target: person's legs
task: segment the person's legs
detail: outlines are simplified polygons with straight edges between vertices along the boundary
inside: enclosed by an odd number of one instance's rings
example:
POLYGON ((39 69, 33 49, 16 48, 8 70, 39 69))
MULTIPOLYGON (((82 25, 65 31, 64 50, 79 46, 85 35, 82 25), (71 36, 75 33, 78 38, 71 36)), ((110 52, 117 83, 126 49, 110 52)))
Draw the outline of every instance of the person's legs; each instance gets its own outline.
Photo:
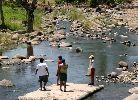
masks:
POLYGON ((42 76, 39 76, 40 88, 41 91, 42 89, 42 76))
POLYGON ((40 90, 42 90, 42 80, 40 83, 40 90))
POLYGON ((63 81, 60 81, 60 90, 63 91, 62 89, 63 81))
POLYGON ((46 75, 44 76, 43 77, 44 86, 43 89, 46 90, 46 88, 45 88, 48 81, 48 76, 46 75))
POLYGON ((64 92, 66 92, 66 80, 64 83, 64 92))
POLYGON ((88 85, 94 85, 94 79, 95 69, 93 68, 91 68, 91 77, 90 75, 91 81, 88 85))
POLYGON ((91 84, 94 85, 94 80, 95 70, 96 69, 92 68, 91 79, 91 84))
POLYGON ((44 82, 44 85, 43 89, 46 90, 45 85, 46 87, 47 82, 44 82))
POLYGON ((58 73, 57 78, 57 85, 59 85, 59 79, 60 77, 58 73))

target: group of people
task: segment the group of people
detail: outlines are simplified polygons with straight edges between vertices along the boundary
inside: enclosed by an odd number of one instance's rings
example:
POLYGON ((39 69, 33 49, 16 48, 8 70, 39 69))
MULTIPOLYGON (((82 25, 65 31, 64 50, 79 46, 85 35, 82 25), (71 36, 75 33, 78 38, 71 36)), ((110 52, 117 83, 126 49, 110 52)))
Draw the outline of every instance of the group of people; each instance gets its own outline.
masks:
MULTIPOLYGON (((60 90, 63 91, 62 88, 63 85, 64 87, 64 91, 66 91, 67 74, 68 65, 66 64, 65 59, 62 58, 62 56, 58 56, 57 69, 57 75, 56 73, 57 79, 57 85, 60 85, 60 90)), ((39 77, 40 86, 40 90, 46 90, 46 88, 45 88, 48 81, 49 73, 47 64, 45 63, 43 58, 40 58, 40 62, 37 66, 35 74, 37 74, 39 77), (42 84, 43 82, 43 86, 42 84)), ((94 80, 95 70, 93 62, 94 64, 94 56, 92 55, 90 55, 89 60, 90 60, 89 62, 89 66, 88 70, 91 81, 90 82, 88 85, 94 85, 94 80)), ((31 42, 27 42, 27 57, 35 55, 33 53, 33 48, 31 44, 31 42)))
MULTIPOLYGON (((56 77, 57 75, 57 85, 60 85, 60 90, 63 91, 62 88, 63 85, 64 87, 64 92, 66 92, 66 88, 67 76, 67 72, 68 66, 65 61, 66 60, 61 57, 63 56, 58 56, 57 72, 56 77)), ((49 73, 47 64, 45 63, 43 58, 40 58, 40 63, 37 65, 35 75, 36 73, 39 77, 40 86, 40 90, 44 90, 45 92, 46 88, 45 88, 48 81, 49 73)))

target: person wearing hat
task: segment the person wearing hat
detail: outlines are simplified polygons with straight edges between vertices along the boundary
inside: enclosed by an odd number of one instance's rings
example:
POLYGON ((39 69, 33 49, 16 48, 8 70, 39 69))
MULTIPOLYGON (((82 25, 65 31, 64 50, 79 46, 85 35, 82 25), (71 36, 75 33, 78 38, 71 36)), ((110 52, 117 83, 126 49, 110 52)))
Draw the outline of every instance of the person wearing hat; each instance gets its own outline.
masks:
POLYGON ((88 85, 94 85, 94 78, 95 70, 93 62, 94 64, 94 56, 92 55, 88 58, 90 59, 89 64, 90 73, 90 77, 91 81, 88 85))

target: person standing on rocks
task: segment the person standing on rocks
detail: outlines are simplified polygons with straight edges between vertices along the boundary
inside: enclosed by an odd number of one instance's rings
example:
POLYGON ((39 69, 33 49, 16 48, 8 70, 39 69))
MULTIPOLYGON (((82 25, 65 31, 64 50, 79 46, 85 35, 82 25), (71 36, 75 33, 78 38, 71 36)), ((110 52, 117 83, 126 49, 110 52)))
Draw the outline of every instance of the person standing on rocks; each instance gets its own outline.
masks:
POLYGON ((43 90, 47 90, 46 89, 45 87, 48 81, 49 73, 47 64, 43 62, 45 60, 42 58, 40 58, 40 63, 37 65, 36 72, 35 74, 38 75, 40 84, 40 89, 41 91, 43 86, 43 90), (44 83, 44 85, 41 84, 44 83))
POLYGON ((62 64, 59 65, 60 79, 60 90, 63 91, 62 88, 63 84, 64 86, 64 92, 66 92, 66 86, 67 78, 67 74, 68 64, 66 64, 65 59, 62 59, 62 64))
POLYGON ((95 70, 93 62, 94 64, 94 56, 92 55, 88 58, 90 59, 89 63, 90 71, 90 76, 91 82, 87 85, 94 85, 94 80, 95 70))
POLYGON ((33 47, 31 43, 32 42, 27 42, 27 58, 31 57, 29 56, 34 56, 33 51, 33 47))
POLYGON ((58 64, 57 68, 58 66, 57 71, 57 75, 56 73, 57 79, 57 85, 59 85, 60 74, 59 69, 59 65, 62 64, 62 56, 58 56, 58 64))

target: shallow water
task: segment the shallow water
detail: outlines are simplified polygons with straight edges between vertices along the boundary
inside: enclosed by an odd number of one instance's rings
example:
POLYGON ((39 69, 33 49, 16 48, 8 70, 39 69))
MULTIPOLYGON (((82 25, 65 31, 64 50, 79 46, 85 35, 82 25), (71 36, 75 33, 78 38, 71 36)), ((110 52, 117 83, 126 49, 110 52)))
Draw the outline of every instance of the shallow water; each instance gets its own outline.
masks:
MULTIPOLYGON (((133 33, 129 34, 125 34, 128 35, 130 40, 136 44, 136 46, 134 47, 128 47, 123 45, 119 43, 121 39, 120 38, 119 36, 115 37, 119 40, 115 43, 111 44, 107 42, 108 43, 103 43, 103 41, 99 40, 93 40, 85 38, 80 38, 76 40, 75 38, 69 38, 66 40, 72 43, 73 43, 73 49, 58 48, 54 47, 50 47, 48 42, 46 41, 45 41, 38 45, 34 46, 34 52, 35 56, 47 55, 46 56, 46 58, 55 60, 53 61, 55 62, 47 62, 49 69, 50 75, 48 85, 50 85, 56 83, 56 76, 57 58, 60 54, 61 55, 65 58, 67 63, 69 64, 68 73, 68 82, 81 83, 85 83, 85 84, 89 83, 89 77, 85 76, 86 75, 89 61, 88 57, 92 54, 95 56, 95 60, 94 65, 96 69, 96 75, 99 76, 105 76, 112 71, 115 71, 118 66, 118 62, 121 60, 127 61, 130 66, 134 61, 138 61, 138 35, 134 35, 133 33), (83 50, 83 52, 78 54, 74 52, 76 47, 81 47, 83 50), (124 52, 128 54, 128 56, 123 56, 124 52)), ((5 79, 11 80, 15 85, 16 86, 12 88, 8 88, 0 87, 0 100, 16 100, 18 96, 23 95, 26 93, 39 89, 39 85, 38 80, 36 75, 35 77, 35 72, 36 64, 40 63, 37 61, 33 62, 35 63, 30 64, 18 65, 18 64, 8 66, 11 68, 7 69, 2 69, 2 67, 0 67, 0 80, 5 79)), ((113 83, 107 84, 103 82, 96 82, 97 86, 99 84, 104 84, 105 88, 99 92, 88 98, 88 100, 120 100, 124 98, 129 95, 128 90, 129 88, 134 87, 133 85, 129 84, 119 84, 113 83)), ((16 54, 26 55, 26 48, 22 48, 22 46, 21 46, 16 49, 12 50, 7 51, 9 52, 4 53, 4 55, 11 57, 12 57, 16 54)), ((113 29, 111 33, 117 32, 121 34, 126 32, 127 30, 124 28, 116 28, 118 29, 113 29)))

